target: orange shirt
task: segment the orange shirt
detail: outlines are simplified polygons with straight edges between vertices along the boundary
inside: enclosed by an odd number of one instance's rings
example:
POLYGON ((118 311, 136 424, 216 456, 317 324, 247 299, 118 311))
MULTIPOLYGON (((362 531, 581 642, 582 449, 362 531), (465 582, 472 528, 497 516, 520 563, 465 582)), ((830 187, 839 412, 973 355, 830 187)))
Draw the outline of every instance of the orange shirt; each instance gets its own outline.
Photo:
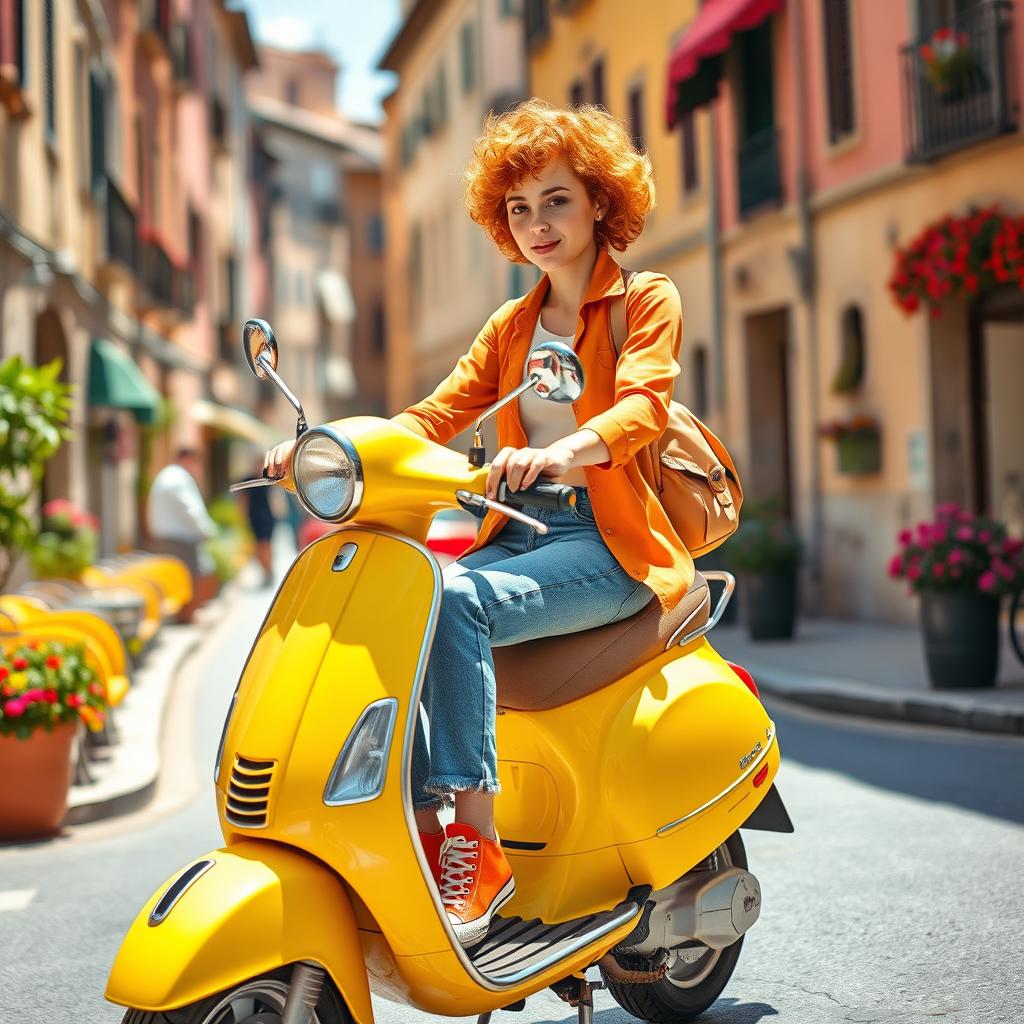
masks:
MULTIPOLYGON (((585 391, 572 406, 578 428, 593 429, 609 447, 610 462, 584 468, 596 522, 609 549, 626 571, 656 593, 664 609, 671 608, 689 588, 695 575, 692 558, 672 527, 657 496, 642 478, 633 456, 664 433, 682 339, 682 311, 677 289, 665 275, 645 274, 632 282, 627 299, 628 336, 616 361, 609 315, 611 298, 624 292, 620 268, 607 252, 600 250, 578 318, 575 349, 584 369, 585 391)), ((522 382, 524 364, 549 285, 546 274, 527 296, 507 302, 492 315, 465 356, 431 396, 394 417, 397 422, 441 445, 469 426, 491 405, 522 382)), ((513 401, 497 414, 498 447, 526 448, 527 436, 520 419, 518 403, 513 401)), ((503 527, 508 518, 496 512, 487 512, 472 551, 486 545, 503 527)))

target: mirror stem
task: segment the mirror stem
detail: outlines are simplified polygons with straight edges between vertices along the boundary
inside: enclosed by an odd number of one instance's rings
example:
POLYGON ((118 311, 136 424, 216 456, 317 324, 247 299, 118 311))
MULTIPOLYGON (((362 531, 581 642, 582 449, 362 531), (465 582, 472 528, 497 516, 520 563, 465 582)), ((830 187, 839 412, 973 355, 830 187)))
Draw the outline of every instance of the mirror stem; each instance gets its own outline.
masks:
POLYGON ((531 374, 529 378, 518 387, 503 397, 496 403, 487 409, 478 419, 474 428, 473 445, 470 452, 470 464, 477 468, 481 467, 487 461, 481 433, 482 425, 508 404, 533 387, 540 378, 538 374, 531 374))
POLYGON ((257 357, 257 361, 268 377, 283 395, 297 413, 298 418, 296 438, 300 436, 307 431, 308 427, 301 404, 262 353, 257 357))

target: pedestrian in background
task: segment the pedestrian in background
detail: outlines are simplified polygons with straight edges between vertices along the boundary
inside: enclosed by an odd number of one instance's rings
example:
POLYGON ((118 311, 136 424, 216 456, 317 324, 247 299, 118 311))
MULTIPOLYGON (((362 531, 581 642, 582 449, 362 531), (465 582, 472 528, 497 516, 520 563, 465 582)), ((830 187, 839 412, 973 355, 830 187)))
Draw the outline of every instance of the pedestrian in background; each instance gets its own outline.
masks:
MULTIPOLYGON (((257 557, 263 571, 263 586, 269 586, 273 581, 272 562, 272 540, 277 518, 271 504, 270 493, 272 487, 257 487, 244 489, 238 493, 244 505, 250 529, 255 541, 257 557)), ((263 468, 263 459, 260 457, 254 468, 254 476, 261 476, 263 468)))
POLYGON ((202 547, 203 542, 217 535, 217 527, 208 512, 196 478, 201 472, 200 453, 194 448, 180 447, 174 461, 161 469, 152 482, 147 501, 147 522, 153 549, 179 558, 185 563, 193 577, 193 599, 181 612, 179 618, 189 622, 194 609, 204 603, 214 590, 212 557, 202 547))

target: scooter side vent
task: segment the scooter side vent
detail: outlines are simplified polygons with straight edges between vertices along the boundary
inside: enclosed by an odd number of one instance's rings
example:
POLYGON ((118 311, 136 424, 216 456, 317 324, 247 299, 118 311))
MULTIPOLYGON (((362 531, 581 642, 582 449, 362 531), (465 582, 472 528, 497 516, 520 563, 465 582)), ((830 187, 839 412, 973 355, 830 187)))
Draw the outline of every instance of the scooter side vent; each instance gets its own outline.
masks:
POLYGON ((228 821, 237 826, 245 828, 261 828, 266 826, 273 779, 276 762, 272 761, 249 759, 236 754, 234 760, 227 793, 225 815, 228 821))

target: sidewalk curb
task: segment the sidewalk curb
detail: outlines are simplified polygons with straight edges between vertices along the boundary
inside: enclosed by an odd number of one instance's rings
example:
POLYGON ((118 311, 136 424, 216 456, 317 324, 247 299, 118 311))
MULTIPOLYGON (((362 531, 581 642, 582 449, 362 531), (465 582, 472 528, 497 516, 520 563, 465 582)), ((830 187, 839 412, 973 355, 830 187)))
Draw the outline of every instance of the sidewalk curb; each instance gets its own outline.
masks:
POLYGON ((223 617, 221 612, 238 587, 237 577, 222 588, 219 595, 202 608, 203 620, 179 650, 175 651, 169 664, 163 666, 166 678, 155 715, 156 722, 149 721, 151 735, 146 738, 154 742, 150 762, 130 772, 125 773, 107 786, 110 791, 104 795, 89 792, 90 786, 72 787, 68 808, 62 823, 63 828, 95 822, 132 813, 145 807, 155 795, 162 767, 160 753, 164 721, 167 709, 176 692, 183 669, 204 643, 223 617))
POLYGON ((906 691, 867 691, 864 686, 853 681, 820 679, 810 684, 793 684, 792 680, 786 680, 779 667, 753 664, 749 659, 743 664, 756 680, 759 690, 764 694, 825 711, 882 720, 959 729, 1006 736, 1024 736, 1024 713, 1009 708, 1005 710, 979 706, 965 691, 947 694, 937 691, 926 694, 917 694, 906 691))

